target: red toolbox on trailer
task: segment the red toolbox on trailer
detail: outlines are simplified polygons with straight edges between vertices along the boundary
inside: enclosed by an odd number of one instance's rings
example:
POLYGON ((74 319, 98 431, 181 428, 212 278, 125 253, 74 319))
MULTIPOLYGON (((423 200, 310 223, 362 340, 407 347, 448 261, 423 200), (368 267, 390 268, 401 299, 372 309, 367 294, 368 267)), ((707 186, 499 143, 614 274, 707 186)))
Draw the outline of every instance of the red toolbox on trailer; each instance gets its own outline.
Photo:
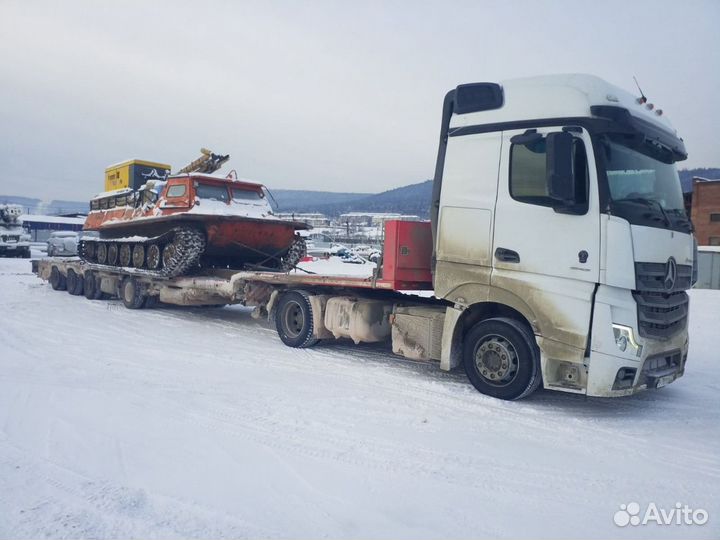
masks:
POLYGON ((385 222, 385 235, 383 259, 382 281, 391 283, 394 290, 432 290, 431 260, 432 254, 432 235, 430 222, 389 220, 385 222))

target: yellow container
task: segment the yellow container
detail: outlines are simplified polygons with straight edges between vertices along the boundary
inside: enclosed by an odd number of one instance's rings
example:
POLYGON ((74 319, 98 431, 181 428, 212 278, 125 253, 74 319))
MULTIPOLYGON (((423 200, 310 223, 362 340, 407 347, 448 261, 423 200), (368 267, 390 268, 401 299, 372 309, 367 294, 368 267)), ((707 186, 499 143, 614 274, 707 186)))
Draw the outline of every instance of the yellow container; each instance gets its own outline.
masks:
POLYGON ((147 161, 146 160, 133 159, 124 162, 109 166, 105 171, 105 191, 110 191, 129 187, 133 189, 137 189, 149 180, 166 180, 171 168, 170 165, 147 161))

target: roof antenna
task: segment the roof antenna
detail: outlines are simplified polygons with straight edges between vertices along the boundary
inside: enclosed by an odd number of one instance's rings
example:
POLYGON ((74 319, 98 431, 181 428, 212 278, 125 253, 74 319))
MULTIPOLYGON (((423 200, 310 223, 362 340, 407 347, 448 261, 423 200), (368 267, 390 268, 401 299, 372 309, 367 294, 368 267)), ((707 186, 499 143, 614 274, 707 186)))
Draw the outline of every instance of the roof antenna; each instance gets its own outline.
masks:
POLYGON ((641 97, 636 99, 639 104, 643 104, 647 102, 647 99, 640 87, 636 77, 634 75, 633 78, 639 91, 641 95, 641 97))

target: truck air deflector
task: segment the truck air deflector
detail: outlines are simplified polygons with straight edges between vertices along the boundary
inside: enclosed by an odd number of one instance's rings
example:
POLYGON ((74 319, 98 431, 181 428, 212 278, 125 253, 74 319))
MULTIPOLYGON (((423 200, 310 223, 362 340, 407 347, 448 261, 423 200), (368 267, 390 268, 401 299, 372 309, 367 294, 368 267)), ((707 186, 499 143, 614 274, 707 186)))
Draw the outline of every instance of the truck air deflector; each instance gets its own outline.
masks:
POLYGON ((633 115, 623 107, 600 105, 590 107, 592 116, 609 119, 621 126, 630 128, 636 136, 636 143, 637 149, 642 151, 640 147, 655 147, 656 151, 652 152, 654 158, 667 163, 671 163, 687 159, 687 152, 683 140, 668 130, 633 115))

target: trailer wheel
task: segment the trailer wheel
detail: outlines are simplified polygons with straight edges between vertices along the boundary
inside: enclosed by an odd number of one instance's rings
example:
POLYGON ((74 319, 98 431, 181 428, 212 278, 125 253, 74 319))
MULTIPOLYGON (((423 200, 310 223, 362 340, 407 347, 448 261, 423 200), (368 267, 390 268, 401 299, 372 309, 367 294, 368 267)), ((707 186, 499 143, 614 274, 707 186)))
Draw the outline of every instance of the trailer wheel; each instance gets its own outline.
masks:
POLYGON ((275 310, 275 321, 278 334, 283 343, 288 346, 296 348, 305 348, 314 346, 319 340, 313 336, 314 329, 312 307, 307 294, 300 291, 290 291, 282 295, 275 310))
POLYGON ((59 291, 66 290, 66 278, 61 273, 57 267, 53 266, 51 270, 49 281, 53 290, 59 291))
POLYGON ((143 307, 146 297, 142 288, 135 278, 129 276, 124 278, 121 284, 120 296, 126 308, 131 309, 139 309, 143 307))
POLYGON ((98 300, 102 298, 103 294, 100 288, 99 280, 98 279, 94 272, 86 271, 84 275, 83 281, 84 295, 87 299, 92 300, 98 300))
POLYGON ((77 296, 82 295, 83 291, 83 277, 77 274, 74 269, 71 268, 67 270, 66 284, 68 293, 77 296))
POLYGON ((466 374, 475 388, 481 393, 505 400, 516 400, 527 396, 537 389, 541 381, 540 353, 531 331, 518 321, 507 318, 494 318, 481 321, 471 328, 464 338, 463 351, 463 361, 466 374))

